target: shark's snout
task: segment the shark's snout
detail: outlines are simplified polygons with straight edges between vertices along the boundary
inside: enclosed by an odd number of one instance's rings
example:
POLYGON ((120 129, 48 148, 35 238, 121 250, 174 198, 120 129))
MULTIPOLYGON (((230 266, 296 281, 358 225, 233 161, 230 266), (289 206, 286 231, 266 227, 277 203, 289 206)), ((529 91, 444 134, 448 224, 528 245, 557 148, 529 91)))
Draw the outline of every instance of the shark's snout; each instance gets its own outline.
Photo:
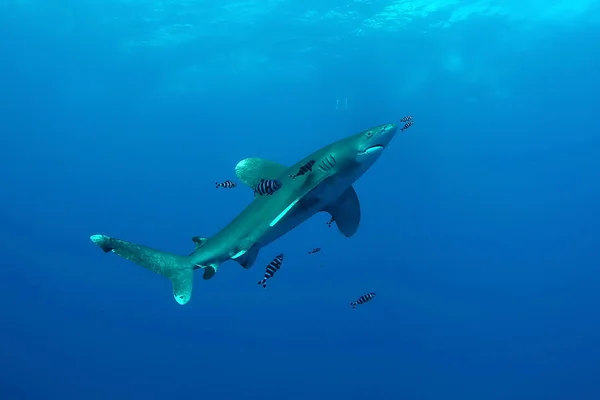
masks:
POLYGON ((365 132, 358 138, 359 142, 358 146, 357 159, 361 164, 368 165, 372 164, 382 153, 393 138, 398 129, 397 124, 386 124, 371 129, 365 132))
POLYGON ((391 141, 395 135, 398 129, 398 125, 394 124, 388 124, 382 126, 380 130, 374 139, 378 146, 386 147, 391 141))
POLYGON ((367 131, 362 139, 362 147, 361 152, 365 154, 374 154, 382 152, 393 138, 398 129, 397 124, 385 124, 367 131))

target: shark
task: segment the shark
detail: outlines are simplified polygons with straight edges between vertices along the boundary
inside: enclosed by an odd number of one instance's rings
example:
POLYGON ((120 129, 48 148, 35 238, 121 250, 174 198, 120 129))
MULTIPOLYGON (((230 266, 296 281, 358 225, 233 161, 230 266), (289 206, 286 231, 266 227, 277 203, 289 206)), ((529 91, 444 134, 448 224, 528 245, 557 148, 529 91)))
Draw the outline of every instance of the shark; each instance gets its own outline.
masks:
POLYGON ((299 160, 296 164, 289 166, 257 157, 246 158, 236 165, 235 172, 238 179, 250 188, 254 188, 264 179, 278 179, 282 184, 281 188, 271 195, 257 196, 228 224, 212 237, 196 236, 192 238, 195 248, 189 255, 179 255, 155 249, 102 234, 94 234, 89 239, 106 253, 110 252, 171 280, 175 300, 181 305, 187 304, 192 296, 195 270, 202 269, 204 281, 211 279, 216 273, 220 265, 232 259, 247 270, 254 264, 261 249, 283 236, 319 212, 329 213, 341 234, 346 237, 352 237, 358 229, 361 217, 360 203, 353 185, 380 157, 398 131, 397 124, 392 123, 374 127, 332 143, 299 160), (301 167, 311 160, 315 161, 312 171, 299 177, 292 177, 301 167))

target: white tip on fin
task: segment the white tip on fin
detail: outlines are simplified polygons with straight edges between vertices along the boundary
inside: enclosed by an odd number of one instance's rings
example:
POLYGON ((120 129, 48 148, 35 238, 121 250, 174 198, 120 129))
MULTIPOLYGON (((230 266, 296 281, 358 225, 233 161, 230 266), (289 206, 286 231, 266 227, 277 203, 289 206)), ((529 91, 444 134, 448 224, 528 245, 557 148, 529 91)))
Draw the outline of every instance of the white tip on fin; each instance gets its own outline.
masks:
POLYGON ((90 240, 104 251, 105 253, 113 250, 111 246, 111 238, 108 236, 100 234, 95 234, 91 236, 90 235, 90 240))
POLYGON ((185 305, 191 299, 193 286, 193 269, 182 269, 177 271, 174 275, 170 276, 171 281, 173 286, 173 295, 176 301, 181 305, 185 305))
POLYGON ((102 243, 107 237, 106 235, 97 234, 93 234, 95 235, 90 236, 91 241, 95 243, 96 244, 102 243))
POLYGON ((235 168, 235 172, 238 178, 248 186, 254 189, 262 179, 276 179, 283 175, 287 171, 288 167, 273 161, 268 160, 256 157, 252 157, 239 161, 235 168))

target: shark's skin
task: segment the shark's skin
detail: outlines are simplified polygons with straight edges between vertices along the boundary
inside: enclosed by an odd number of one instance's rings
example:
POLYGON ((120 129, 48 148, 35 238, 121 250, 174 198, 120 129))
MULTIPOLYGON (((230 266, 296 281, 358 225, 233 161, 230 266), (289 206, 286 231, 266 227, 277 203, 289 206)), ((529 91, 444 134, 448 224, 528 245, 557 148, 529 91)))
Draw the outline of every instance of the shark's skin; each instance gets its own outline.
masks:
POLYGON ((398 130, 397 124, 388 124, 375 127, 333 143, 304 158, 289 168, 274 162, 257 158, 251 158, 240 161, 236 167, 238 178, 252 188, 262 179, 280 179, 283 187, 272 195, 258 196, 235 218, 219 232, 210 238, 193 237, 197 249, 188 256, 181 256, 153 249, 104 235, 92 235, 91 240, 106 252, 111 251, 135 263, 171 279, 174 297, 179 304, 186 304, 191 298, 193 282, 193 270, 204 269, 204 279, 210 279, 216 272, 220 264, 230 260, 235 260, 246 269, 252 266, 260 249, 281 237, 320 211, 329 212, 334 218, 341 233, 348 237, 356 232, 360 219, 360 206, 352 184, 368 170, 381 155, 398 130), (312 171, 293 180, 290 176, 311 159, 316 161, 312 171))

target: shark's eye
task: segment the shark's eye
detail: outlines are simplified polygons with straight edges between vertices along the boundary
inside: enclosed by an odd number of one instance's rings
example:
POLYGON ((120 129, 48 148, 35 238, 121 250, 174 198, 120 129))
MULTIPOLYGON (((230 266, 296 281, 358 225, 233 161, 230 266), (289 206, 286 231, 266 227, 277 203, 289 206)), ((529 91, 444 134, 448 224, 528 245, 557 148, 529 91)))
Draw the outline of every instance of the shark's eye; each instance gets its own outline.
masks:
POLYGON ((373 134, 370 130, 367 134, 367 137, 371 137, 373 134))

